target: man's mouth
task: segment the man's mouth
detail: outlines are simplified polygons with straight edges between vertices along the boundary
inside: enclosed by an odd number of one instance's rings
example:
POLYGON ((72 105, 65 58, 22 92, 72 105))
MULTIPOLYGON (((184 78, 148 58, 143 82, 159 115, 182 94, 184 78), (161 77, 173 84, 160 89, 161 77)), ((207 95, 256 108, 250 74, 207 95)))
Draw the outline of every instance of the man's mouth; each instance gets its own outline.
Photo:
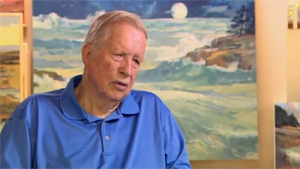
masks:
POLYGON ((123 86, 126 86, 127 88, 128 84, 127 83, 119 82, 121 81, 117 81, 113 83, 123 86))
POLYGON ((123 91, 127 89, 128 85, 129 84, 119 81, 115 81, 114 83, 116 88, 119 90, 123 91))

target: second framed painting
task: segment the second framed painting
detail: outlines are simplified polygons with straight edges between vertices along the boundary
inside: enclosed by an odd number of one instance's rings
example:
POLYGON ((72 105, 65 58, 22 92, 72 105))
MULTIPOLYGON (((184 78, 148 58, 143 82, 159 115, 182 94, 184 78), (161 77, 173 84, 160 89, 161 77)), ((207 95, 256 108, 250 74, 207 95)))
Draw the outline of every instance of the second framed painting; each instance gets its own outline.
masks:
POLYGON ((24 93, 24 84, 23 80, 25 75, 24 73, 25 63, 24 51, 22 46, 23 42, 23 13, 0 13, 0 76, 0 122, 1 120, 0 131, 7 120, 17 107, 21 101, 25 98, 24 93))
POLYGON ((275 166, 277 169, 288 168, 300 168, 300 102, 279 102, 275 104, 275 127, 274 125, 275 131, 275 166))

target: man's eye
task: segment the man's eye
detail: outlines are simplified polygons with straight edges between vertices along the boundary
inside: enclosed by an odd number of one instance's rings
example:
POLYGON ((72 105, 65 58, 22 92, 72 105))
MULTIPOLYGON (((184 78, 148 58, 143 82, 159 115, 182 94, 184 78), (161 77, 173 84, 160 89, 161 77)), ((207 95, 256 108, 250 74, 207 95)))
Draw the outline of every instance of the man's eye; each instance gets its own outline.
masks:
POLYGON ((123 57, 125 55, 121 54, 114 54, 117 56, 123 57))
POLYGON ((139 65, 140 64, 139 60, 135 59, 134 58, 134 62, 135 62, 139 65))

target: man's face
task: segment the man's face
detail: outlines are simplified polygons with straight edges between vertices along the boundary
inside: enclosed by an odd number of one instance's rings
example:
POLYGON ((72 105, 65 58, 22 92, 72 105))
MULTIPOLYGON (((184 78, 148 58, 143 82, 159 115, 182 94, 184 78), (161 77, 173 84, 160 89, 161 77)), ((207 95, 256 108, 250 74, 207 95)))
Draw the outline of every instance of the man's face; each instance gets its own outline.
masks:
POLYGON ((113 101, 121 101, 131 90, 135 82, 137 76, 139 72, 140 66, 143 60, 147 42, 145 35, 142 31, 128 24, 122 23, 123 24, 118 24, 111 27, 111 33, 107 40, 101 45, 100 49, 95 52, 90 56, 86 59, 85 63, 87 70, 88 75, 88 79, 92 85, 92 89, 93 88, 97 90, 95 92, 113 101))

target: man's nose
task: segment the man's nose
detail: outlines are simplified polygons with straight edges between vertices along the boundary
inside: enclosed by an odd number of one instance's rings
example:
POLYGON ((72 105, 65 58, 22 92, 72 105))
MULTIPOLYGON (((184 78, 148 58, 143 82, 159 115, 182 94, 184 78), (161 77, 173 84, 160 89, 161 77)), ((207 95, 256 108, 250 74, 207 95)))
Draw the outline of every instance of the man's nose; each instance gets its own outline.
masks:
POLYGON ((127 77, 132 75, 132 62, 130 58, 124 58, 123 62, 122 60, 121 69, 121 73, 122 73, 127 77))

